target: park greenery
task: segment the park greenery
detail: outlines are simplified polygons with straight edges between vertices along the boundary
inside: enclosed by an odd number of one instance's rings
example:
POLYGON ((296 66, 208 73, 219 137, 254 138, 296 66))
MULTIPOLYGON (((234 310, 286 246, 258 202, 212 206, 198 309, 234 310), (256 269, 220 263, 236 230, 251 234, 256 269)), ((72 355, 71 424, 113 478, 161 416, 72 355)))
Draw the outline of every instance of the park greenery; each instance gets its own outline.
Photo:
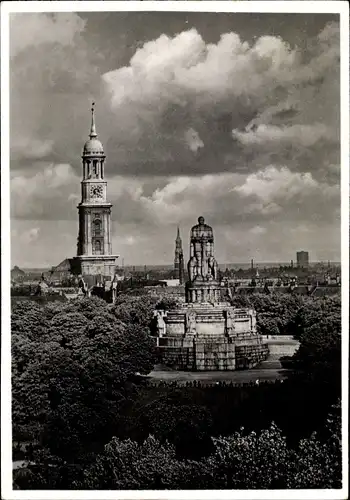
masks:
POLYGON ((293 368, 287 380, 270 384, 236 387, 231 384, 206 387, 196 384, 184 388, 172 385, 152 386, 143 377, 152 370, 157 359, 151 334, 153 310, 166 304, 176 307, 170 300, 139 293, 135 295, 119 295, 114 305, 95 297, 63 302, 14 302, 12 308, 12 409, 14 456, 24 458, 28 464, 14 473, 14 487, 21 489, 192 489, 341 488, 341 427, 340 422, 341 370, 341 306, 339 297, 322 298, 262 295, 233 298, 235 307, 254 307, 257 311, 260 332, 294 335, 301 344, 293 359, 293 368))

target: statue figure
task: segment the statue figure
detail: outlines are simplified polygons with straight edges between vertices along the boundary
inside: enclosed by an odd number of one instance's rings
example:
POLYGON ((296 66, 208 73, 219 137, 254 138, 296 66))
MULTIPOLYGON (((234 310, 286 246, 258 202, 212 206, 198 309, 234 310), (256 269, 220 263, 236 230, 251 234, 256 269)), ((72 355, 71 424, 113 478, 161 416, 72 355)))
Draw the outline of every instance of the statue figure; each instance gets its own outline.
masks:
POLYGON ((206 224, 203 217, 198 217, 198 224, 192 227, 190 235, 190 257, 188 267, 189 278, 191 282, 198 280, 204 281, 213 280, 217 280, 217 270, 218 266, 213 254, 214 248, 213 230, 210 226, 206 224))
POLYGON ((233 312, 230 308, 225 311, 226 323, 225 327, 226 331, 227 336, 228 335, 232 335, 234 329, 233 312))
POLYGON ((157 333, 159 337, 161 337, 166 334, 166 324, 164 318, 165 314, 166 315, 163 311, 159 311, 159 310, 154 313, 156 317, 157 323, 157 333))
POLYGON ((193 281, 196 275, 196 261, 194 257, 192 257, 189 259, 188 266, 188 272, 189 280, 192 281, 193 281))
POLYGON ((112 303, 116 303, 115 302, 117 296, 117 292, 118 282, 117 275, 116 271, 115 271, 113 279, 111 284, 112 298, 112 303))
POLYGON ((231 287, 230 288, 228 281, 226 284, 227 296, 230 301, 234 300, 233 299, 233 295, 231 287))
POLYGON ((217 280, 218 270, 218 266, 217 262, 213 256, 211 254, 208 259, 208 266, 209 270, 208 277, 209 275, 211 279, 217 280))
POLYGON ((196 313, 193 311, 191 311, 186 313, 186 321, 185 325, 186 329, 186 333, 192 334, 196 333, 196 313))

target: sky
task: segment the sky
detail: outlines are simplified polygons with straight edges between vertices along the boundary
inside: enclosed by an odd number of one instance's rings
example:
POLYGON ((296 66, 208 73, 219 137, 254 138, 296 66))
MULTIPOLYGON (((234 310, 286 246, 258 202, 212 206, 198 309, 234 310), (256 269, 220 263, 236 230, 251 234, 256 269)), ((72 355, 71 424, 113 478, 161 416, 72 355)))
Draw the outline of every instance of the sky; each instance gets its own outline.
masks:
POLYGON ((186 260, 188 255, 190 229, 201 214, 214 230, 217 262, 289 262, 299 249, 309 251, 311 260, 340 261, 340 77, 339 20, 337 15, 324 14, 210 13, 151 12, 137 13, 79 13, 10 14, 10 118, 11 264, 23 267, 48 267, 76 254, 78 226, 77 205, 80 201, 81 153, 89 132, 91 103, 95 100, 97 132, 107 155, 105 176, 108 181, 108 197, 112 204, 113 250, 128 265, 170 264, 174 258, 176 231, 179 224, 186 260))

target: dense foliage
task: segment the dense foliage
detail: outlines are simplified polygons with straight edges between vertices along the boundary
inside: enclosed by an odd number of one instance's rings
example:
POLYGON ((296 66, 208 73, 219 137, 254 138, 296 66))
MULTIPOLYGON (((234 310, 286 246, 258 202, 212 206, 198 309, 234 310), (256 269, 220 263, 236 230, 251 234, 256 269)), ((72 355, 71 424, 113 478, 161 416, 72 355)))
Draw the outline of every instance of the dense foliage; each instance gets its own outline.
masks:
POLYGON ((235 299, 237 307, 251 305, 257 310, 260 331, 272 333, 267 324, 274 324, 280 333, 294 334, 301 344, 294 358, 295 370, 286 382, 249 387, 149 387, 138 375, 148 373, 154 365, 153 343, 150 336, 154 308, 164 306, 157 298, 139 295, 120 295, 113 306, 97 298, 75 300, 64 303, 39 303, 24 301, 12 304, 12 358, 13 434, 15 443, 31 442, 25 457, 32 463, 15 474, 15 486, 22 489, 119 488, 126 489, 197 488, 327 488, 340 486, 341 462, 340 405, 331 408, 340 397, 341 318, 339 298, 315 298, 256 296, 235 299))
POLYGON ((13 432, 16 440, 32 440, 43 444, 62 457, 80 456, 94 449, 111 437, 120 405, 133 390, 132 379, 136 373, 146 374, 153 368, 153 345, 146 324, 150 318, 142 316, 142 310, 133 303, 128 308, 122 302, 120 308, 107 306, 104 301, 95 298, 74 301, 63 304, 49 304, 42 307, 32 302, 22 302, 15 304, 12 314, 12 360, 13 432), (138 321, 125 323, 126 318, 134 316, 137 308, 138 321))
POLYGON ((341 462, 340 447, 334 455, 334 441, 340 437, 336 428, 331 429, 325 441, 321 442, 314 433, 310 438, 301 440, 296 449, 290 448, 280 430, 272 423, 269 428, 259 432, 246 432, 243 428, 229 436, 212 439, 213 452, 208 456, 197 460, 178 459, 175 447, 167 441, 163 442, 151 435, 141 443, 127 439, 113 438, 95 458, 92 462, 86 465, 67 464, 56 457, 35 456, 41 464, 30 466, 16 474, 16 485, 32 488, 63 489, 67 488, 86 489, 230 489, 340 488, 341 462))
POLYGON ((311 296, 307 296, 290 294, 257 294, 246 295, 237 295, 232 298, 232 304, 236 307, 251 307, 255 309, 257 313, 257 324, 259 333, 263 335, 294 335, 299 341, 305 329, 319 322, 327 317, 340 324, 341 308, 341 304, 340 295, 338 296, 315 298, 311 296))

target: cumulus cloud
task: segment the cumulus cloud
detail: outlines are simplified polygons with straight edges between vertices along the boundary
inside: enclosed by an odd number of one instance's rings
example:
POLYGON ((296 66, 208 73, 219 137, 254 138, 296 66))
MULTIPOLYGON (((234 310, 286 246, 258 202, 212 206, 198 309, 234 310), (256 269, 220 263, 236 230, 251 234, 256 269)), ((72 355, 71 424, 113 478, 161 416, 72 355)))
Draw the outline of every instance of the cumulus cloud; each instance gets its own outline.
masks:
POLYGON ((119 218, 120 222, 137 225, 143 223, 148 228, 159 228, 180 223, 189 226, 195 223, 198 216, 202 214, 214 225, 236 227, 242 223, 257 228, 257 221, 281 220, 290 221, 336 221, 339 214, 340 196, 338 187, 319 182, 309 173, 303 174, 291 171, 286 167, 279 168, 271 166, 247 177, 240 174, 230 173, 218 175, 206 175, 199 177, 180 176, 169 179, 165 186, 157 189, 150 195, 146 197, 142 184, 134 191, 130 183, 120 191, 120 195, 113 198, 116 213, 124 213, 119 218), (324 210, 325 199, 328 207, 327 214, 324 210))
POLYGON ((52 153, 54 141, 52 140, 42 140, 35 138, 23 137, 18 138, 14 138, 11 145, 12 151, 12 158, 15 162, 16 159, 35 160, 39 160, 44 158, 48 156, 52 153))
POLYGON ((49 268, 60 263, 65 258, 74 256, 76 252, 76 241, 77 235, 75 222, 63 221, 58 220, 53 223, 52 221, 34 220, 12 219, 11 224, 11 266, 18 265, 25 268, 37 267, 41 268, 45 267, 49 268), (37 231, 38 227, 41 230, 37 231))
MULTIPOLYGON (((97 64, 101 57, 98 51, 90 49, 84 36, 86 23, 79 15, 72 13, 25 13, 11 16, 10 29, 10 87, 11 91, 10 108, 11 117, 10 124, 11 169, 36 168, 35 159, 45 158, 49 162, 75 164, 82 147, 83 135, 74 128, 78 122, 84 123, 82 116, 88 121, 88 115, 93 97, 97 98, 100 85, 100 73, 97 64)), ((83 132, 88 132, 88 123, 83 132)))
POLYGON ((338 186, 331 186, 325 183, 321 183, 315 180, 310 173, 301 174, 297 172, 292 172, 286 167, 278 168, 271 166, 263 170, 248 176, 243 184, 233 189, 247 199, 242 201, 247 213, 253 213, 258 212, 263 217, 281 218, 285 220, 336 220, 339 215, 340 203, 340 192, 338 186), (328 203, 328 207, 333 207, 326 213, 324 209, 324 203, 328 203))
POLYGON ((68 13, 54 14, 28 13, 26 14, 11 14, 10 19, 10 51, 11 57, 15 57, 21 52, 43 44, 51 44, 58 43, 61 45, 73 45, 76 35, 84 30, 85 24, 84 20, 80 17, 76 15, 68 13))
MULTIPOLYGON (((199 31, 193 28, 173 36, 164 34, 139 46, 126 65, 101 74, 105 56, 89 42, 88 31, 89 25, 76 14, 26 14, 12 19, 11 34, 14 46, 20 44, 11 63, 11 85, 13 96, 11 100, 11 141, 16 134, 22 142, 30 136, 34 140, 53 141, 49 161, 69 163, 78 168, 77 160, 88 128, 90 100, 97 99, 98 129, 108 155, 109 166, 115 175, 202 175, 207 173, 244 170, 248 173, 271 164, 287 165, 292 170, 303 171, 307 168, 320 179, 327 174, 327 164, 339 165, 339 27, 337 23, 330 24, 301 51, 278 36, 261 36, 251 43, 235 32, 223 33, 217 43, 207 43, 199 31), (266 148, 274 140, 274 148, 266 148)), ((12 165, 30 168, 23 148, 21 153, 18 149, 12 165)))
POLYGON ((279 169, 274 166, 271 166, 266 169, 250 175, 247 178, 244 184, 233 189, 246 196, 250 196, 253 195, 265 201, 269 201, 275 197, 280 197, 284 198, 285 196, 292 197, 296 194, 305 189, 310 190, 318 187, 318 183, 313 179, 310 173, 305 174, 291 173, 289 169, 285 167, 279 169))
MULTIPOLYGON (((194 174, 212 170, 214 160, 217 171, 235 170, 237 163, 246 165, 247 170, 273 163, 288 164, 289 168, 301 170, 308 164, 311 170, 317 170, 320 157, 326 163, 330 157, 335 164, 339 153, 339 98, 325 100, 325 96, 339 94, 339 27, 332 23, 322 31, 305 52, 292 47, 280 37, 262 36, 252 44, 242 40, 237 33, 224 33, 217 44, 207 44, 195 28, 172 37, 163 35, 138 49, 128 65, 103 75, 117 121, 123 115, 124 134, 119 123, 114 122, 116 136, 122 137, 123 146, 130 151, 132 142, 137 142, 136 155, 142 150, 144 168, 163 173, 164 166, 176 174, 184 166, 194 174), (195 130, 203 144, 200 164, 193 163, 181 143, 181 135, 189 136, 191 130, 195 130), (282 142, 273 154, 266 151, 268 144, 282 142), (310 154, 316 146, 317 163, 310 165, 310 154), (164 152, 176 150, 176 156, 165 159, 164 152), (126 137, 127 129, 132 129, 134 133, 126 137), (289 144, 293 151, 286 151, 285 144, 289 144), (238 143, 232 141, 231 130, 238 143), (249 147, 254 144, 254 151, 249 147), (258 128, 250 130, 253 125, 258 128)), ((108 143, 113 151, 113 137, 108 143)), ((200 143, 194 142, 196 151, 200 143)), ((133 153, 129 158, 132 167, 133 153)))
POLYGON ((200 148, 204 147, 204 144, 199 135, 197 131, 192 128, 190 128, 184 133, 185 140, 190 150, 196 153, 200 148))
POLYGON ((221 238, 221 258, 232 260, 222 249, 236 247, 243 257, 247 248, 273 253, 282 233, 287 241, 293 227, 315 243, 319 241, 317 227, 331 230, 334 245, 338 244, 331 227, 339 228, 339 132, 339 27, 337 23, 328 24, 316 37, 306 37, 303 51, 280 36, 259 36, 252 41, 237 29, 210 40, 199 27, 173 34, 165 28, 161 36, 157 30, 153 38, 141 37, 120 57, 120 47, 111 33, 104 39, 104 30, 98 35, 82 15, 70 14, 27 14, 13 17, 11 24, 11 207, 13 219, 26 231, 40 226, 39 240, 50 246, 52 221, 66 221, 68 238, 75 252, 77 204, 80 196, 81 165, 80 154, 89 129, 89 110, 92 99, 97 101, 97 127, 107 155, 106 173, 109 197, 113 207, 115 252, 126 253, 135 260, 141 247, 144 258, 169 260, 177 224, 188 229, 202 213, 221 238))
POLYGON ((128 66, 106 74, 104 78, 112 94, 113 106, 118 107, 126 101, 140 104, 154 103, 158 96, 161 101, 170 101, 175 104, 186 105, 187 93, 199 94, 200 100, 211 99, 213 92, 219 97, 253 96, 258 92, 258 98, 267 91, 267 86, 272 85, 275 89, 279 84, 291 82, 298 70, 298 53, 294 51, 282 40, 276 37, 262 37, 252 46, 240 39, 239 35, 232 33, 223 34, 217 44, 206 44, 197 30, 193 29, 179 34, 173 38, 163 35, 156 40, 147 43, 135 53, 128 66))
POLYGON ((39 172, 32 176, 24 175, 13 175, 10 183, 11 193, 11 216, 20 219, 50 219, 55 220, 57 217, 59 220, 70 219, 76 215, 75 205, 78 198, 80 180, 75 174, 71 166, 66 164, 50 165, 44 164, 39 172), (72 196, 72 191, 76 195, 72 196))
POLYGON ((258 225, 256 226, 254 226, 250 231, 252 234, 257 235, 265 234, 266 232, 266 228, 258 225))
POLYGON ((35 227, 23 232, 20 236, 21 239, 23 243, 30 243, 37 240, 39 236, 40 232, 40 228, 39 227, 35 227))
MULTIPOLYGON (((198 216, 203 215, 214 228, 218 259, 234 260, 228 249, 235 253, 237 260, 246 257, 248 249, 255 258, 259 258, 259 250, 266 260, 267 249, 272 255, 284 248, 287 253, 293 235, 295 241, 308 243, 308 248, 314 249, 319 238, 321 222, 328 234, 332 234, 332 241, 320 247, 319 251, 329 247, 330 251, 339 244, 339 238, 335 237, 339 222, 337 213, 331 207, 339 207, 339 189, 318 182, 310 175, 305 175, 274 167, 270 167, 248 177, 231 173, 198 177, 175 177, 166 181, 164 186, 148 193, 147 178, 141 182, 135 179, 113 178, 109 184, 113 206, 112 210, 114 251, 124 256, 131 263, 151 263, 155 255, 160 262, 168 262, 173 251, 176 226, 180 224, 186 256, 188 248, 188 231, 196 222, 198 216), (323 211, 326 203, 327 212, 323 211)), ((37 226, 47 228, 40 237, 43 245, 50 245, 50 237, 55 238, 50 228, 56 228, 56 221, 45 221, 54 213, 63 213, 70 221, 60 221, 63 233, 70 227, 61 257, 57 255, 56 261, 62 260, 70 248, 74 255, 77 232, 76 209, 78 194, 75 190, 79 183, 71 168, 63 166, 58 168, 52 167, 49 175, 37 175, 30 179, 15 180, 12 197, 17 220, 33 225, 32 220, 45 219, 36 222, 37 226), (25 181, 31 190, 23 190, 25 181), (19 204, 20 194, 27 193, 19 204)))
POLYGON ((329 129, 321 123, 317 123, 312 125, 295 125, 278 127, 274 125, 258 125, 255 130, 249 129, 245 132, 241 132, 237 130, 233 130, 233 136, 239 140, 244 145, 251 145, 264 146, 267 148, 271 148, 274 143, 285 144, 292 143, 297 143, 304 147, 308 147, 312 146, 319 141, 327 140, 330 134, 329 129))
MULTIPOLYGON (((184 224, 188 227, 195 223, 198 216, 202 214, 216 226, 228 226, 237 227, 240 223, 258 231, 258 227, 271 219, 289 221, 337 221, 339 216, 340 202, 339 187, 318 182, 310 173, 303 174, 291 171, 286 167, 270 166, 248 176, 232 173, 198 176, 182 176, 165 179, 162 186, 154 189, 147 177, 140 179, 116 176, 110 179, 108 184, 109 198, 113 205, 113 214, 118 226, 137 228, 140 234, 147 234, 150 230, 159 231, 169 225, 184 224), (323 210, 326 202, 327 211, 323 210)), ((11 183, 12 216, 21 219, 55 219, 59 213, 60 219, 76 220, 76 206, 80 199, 79 185, 81 181, 70 165, 51 165, 30 177, 22 175, 14 176, 11 183)), ((129 239, 122 242, 129 245, 136 239, 129 239)))

